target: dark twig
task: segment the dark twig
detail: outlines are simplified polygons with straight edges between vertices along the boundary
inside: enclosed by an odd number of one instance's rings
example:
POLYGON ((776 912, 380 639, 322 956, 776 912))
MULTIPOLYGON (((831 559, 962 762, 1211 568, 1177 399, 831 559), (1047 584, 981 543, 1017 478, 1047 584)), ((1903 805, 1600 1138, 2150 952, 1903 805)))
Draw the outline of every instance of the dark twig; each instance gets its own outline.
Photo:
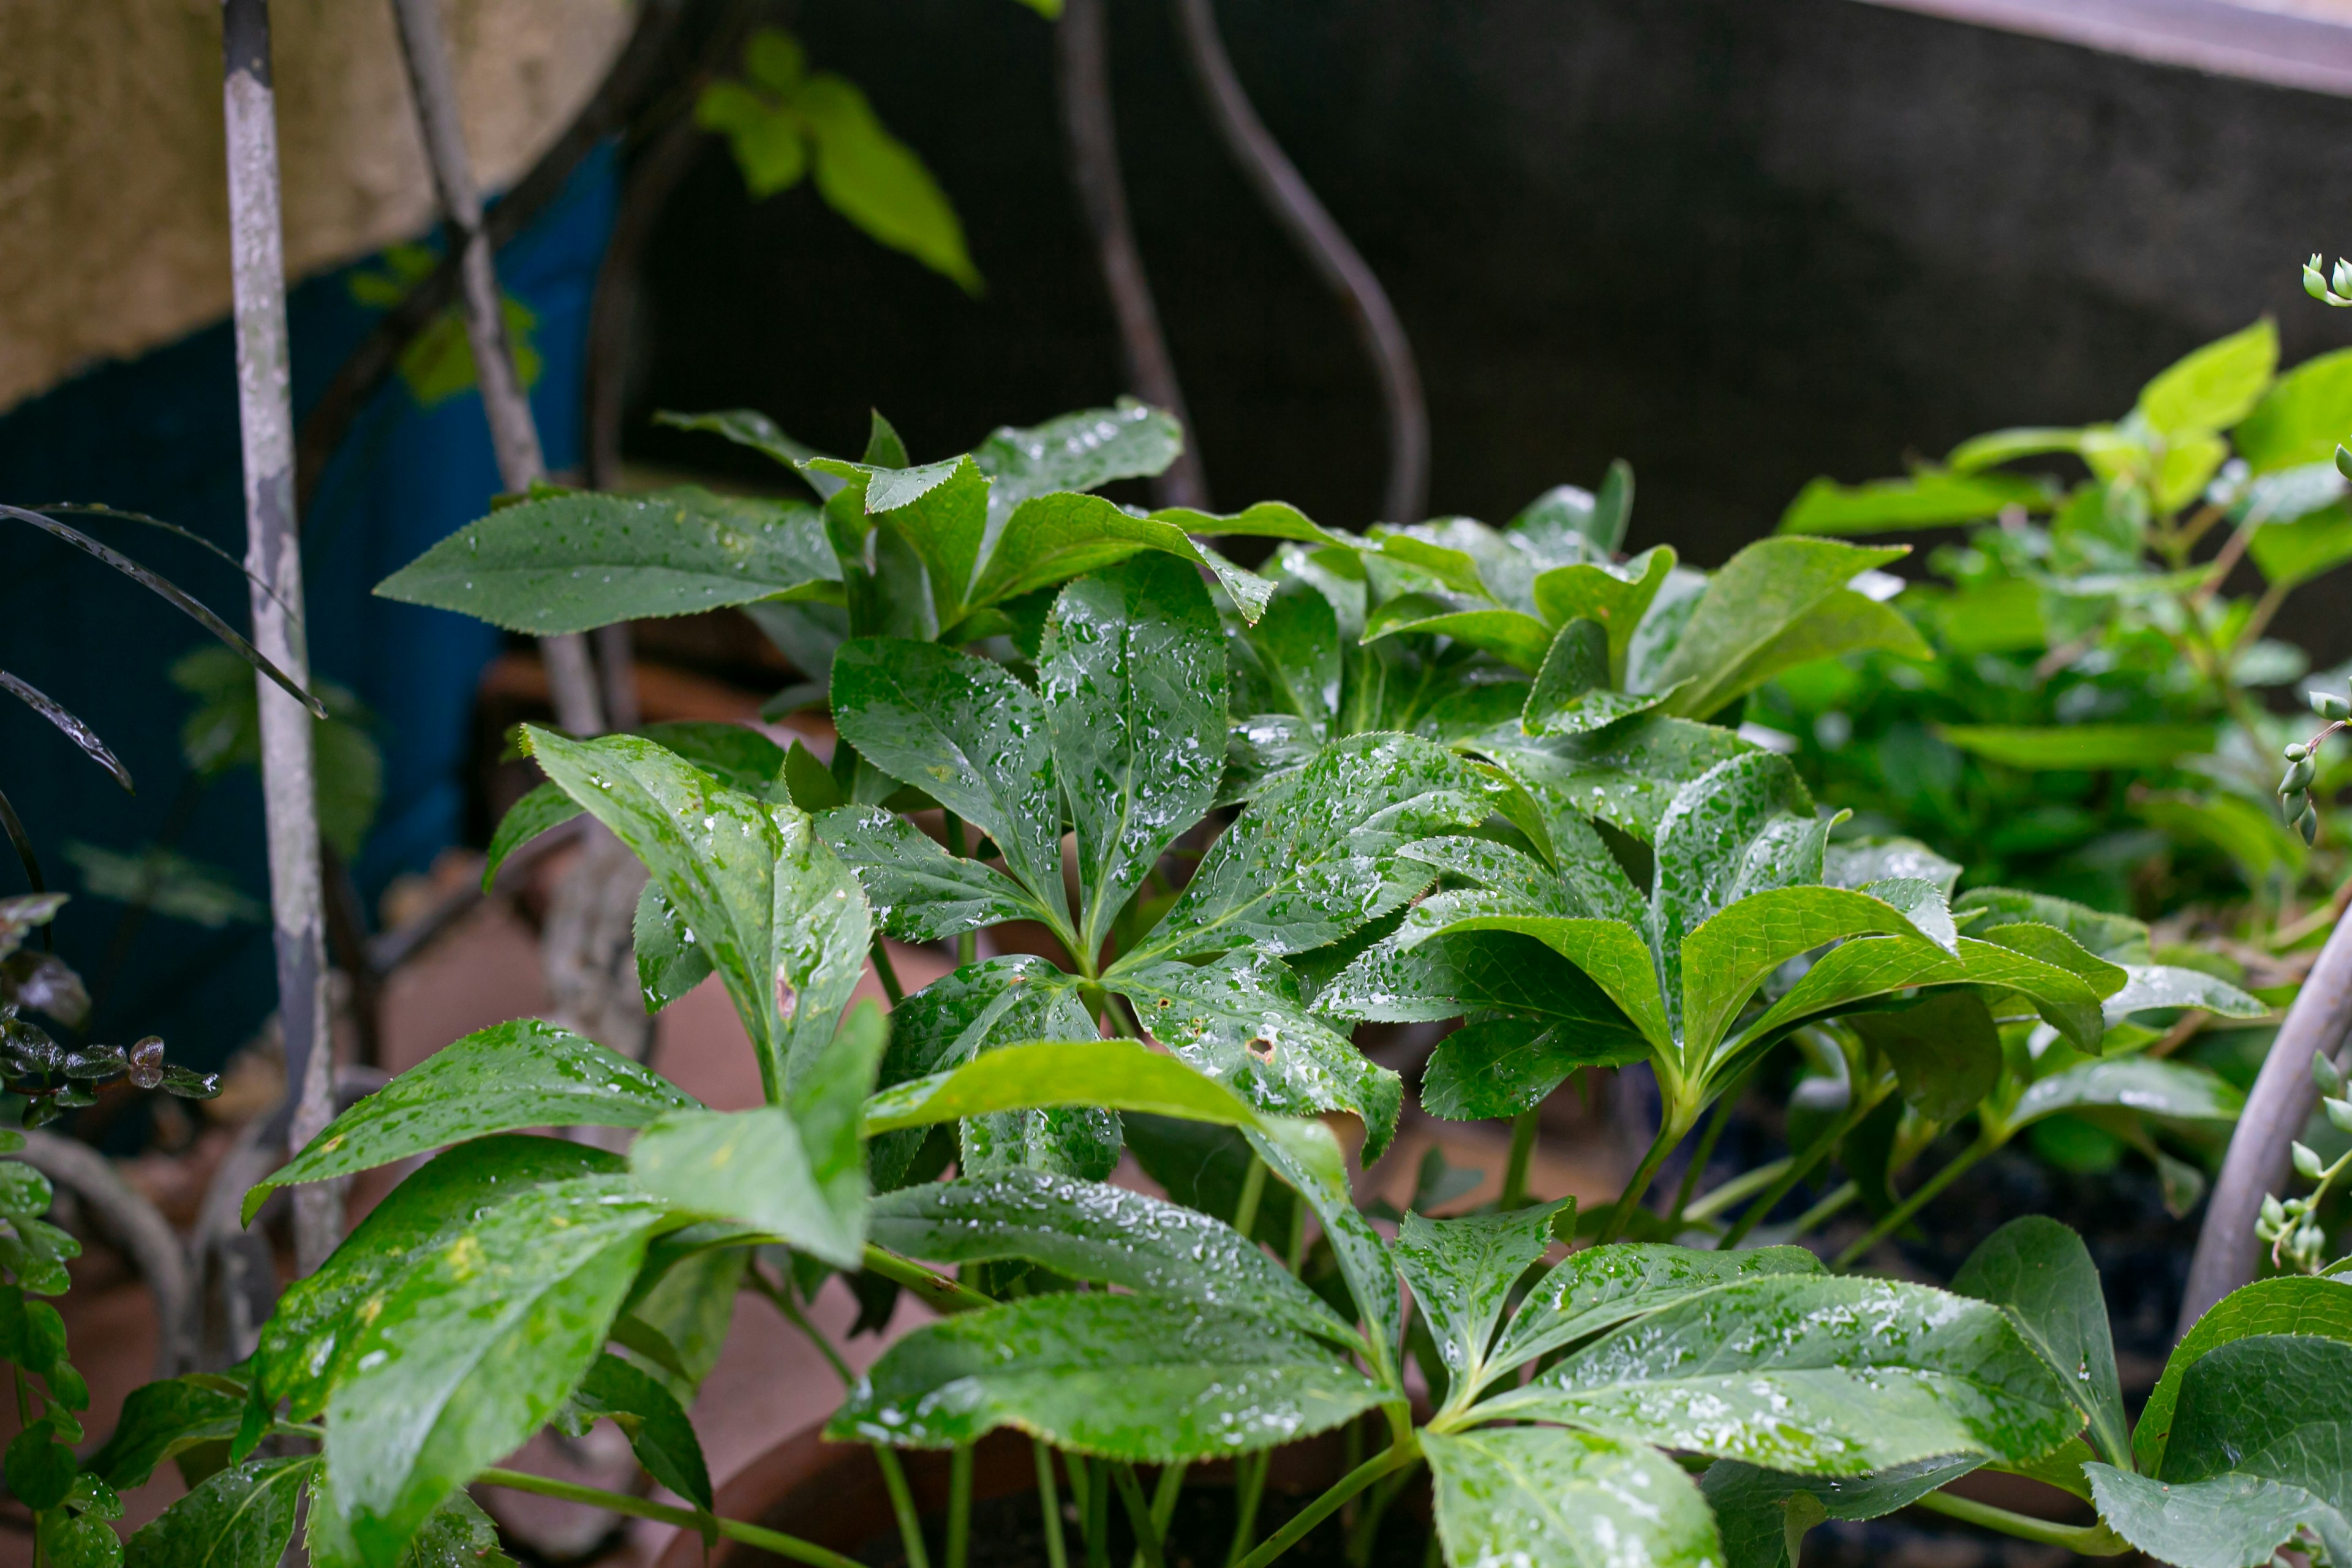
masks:
POLYGON ((1417 522, 1425 513, 1430 446, 1426 407, 1412 346, 1381 285, 1260 120, 1232 66, 1218 30, 1212 0, 1173 0, 1176 20, 1195 76, 1224 142, 1260 195, 1349 311, 1378 377, 1389 428, 1390 458, 1384 501, 1386 521, 1417 522))
POLYGON ((1059 88, 1075 180, 1117 321, 1129 387, 1137 396, 1173 416, 1184 428, 1185 446, 1174 463, 1153 481, 1155 499, 1163 506, 1207 507, 1207 488, 1195 430, 1190 419, 1132 230, 1121 180, 1111 100, 1105 0, 1066 0, 1057 27, 1059 88))

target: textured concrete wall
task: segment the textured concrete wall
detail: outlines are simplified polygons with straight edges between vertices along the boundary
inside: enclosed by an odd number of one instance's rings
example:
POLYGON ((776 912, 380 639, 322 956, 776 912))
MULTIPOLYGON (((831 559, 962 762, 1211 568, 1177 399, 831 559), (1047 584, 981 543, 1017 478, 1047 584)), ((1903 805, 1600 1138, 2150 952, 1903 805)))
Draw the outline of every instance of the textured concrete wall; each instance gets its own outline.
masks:
MULTIPOLYGON (((0 408, 12 405, 91 359, 136 353, 224 314, 229 301, 217 0, 0 0, 0 408)), ((289 268, 301 274, 350 259, 427 226, 434 209, 390 14, 384 0, 278 0, 272 5, 289 268)), ((445 0, 470 147, 485 184, 499 186, 526 168, 593 89, 627 28, 628 0, 445 0)))
MULTIPOLYGON (((2296 268, 2311 249, 2352 249, 2352 101, 2217 79, 1843 0, 1227 0, 1219 7, 1237 68, 1272 127, 1387 281, 1420 353, 1432 400, 1436 505, 1496 518, 1562 478, 1591 483, 1617 454, 1640 471, 1635 541, 1669 539, 1710 562, 1765 528, 1811 475, 1867 478, 2000 423, 2084 420, 2120 413, 2146 375, 2197 342, 2274 311, 2293 356, 2352 341, 2352 312, 2327 312, 2300 294, 2296 268)), ((636 409, 758 405, 808 438, 855 449, 868 405, 898 419, 920 457, 956 448, 1000 419, 1026 419, 1118 391, 1117 351, 1063 168, 1045 26, 1019 7, 960 0, 803 0, 795 18, 816 62, 856 77, 959 202, 991 292, 977 302, 857 237, 804 191, 753 206, 716 150, 680 190, 657 245, 636 409)), ((1282 495, 1339 524, 1369 521, 1381 486, 1377 405, 1346 326, 1226 163, 1193 99, 1162 4, 1126 0, 1112 7, 1119 121, 1139 230, 1221 502, 1282 495)), ((635 429, 647 455, 703 457, 712 448, 635 429)), ((2352 655, 2352 626, 2315 627, 2324 649, 2352 655)))

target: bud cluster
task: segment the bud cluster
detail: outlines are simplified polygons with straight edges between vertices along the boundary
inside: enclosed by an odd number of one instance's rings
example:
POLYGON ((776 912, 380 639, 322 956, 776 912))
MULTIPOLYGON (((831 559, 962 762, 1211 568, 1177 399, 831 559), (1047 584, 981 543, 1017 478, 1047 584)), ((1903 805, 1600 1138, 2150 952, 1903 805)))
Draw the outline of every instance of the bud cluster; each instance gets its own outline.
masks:
POLYGON ((2352 700, 2335 693, 2315 690, 2308 695, 2312 710, 2328 724, 2307 742, 2293 742, 2283 748, 2287 767, 2277 789, 2284 816, 2308 844, 2315 840, 2318 826, 2317 807, 2308 793, 2317 773, 2317 754, 2321 745, 2352 718, 2352 700))
MULTIPOLYGON (((2352 1152, 2346 1153, 2331 1164, 2324 1164, 2315 1151, 2297 1140, 2290 1145, 2295 1173, 2315 1185, 2303 1197, 2284 1200, 2265 1194, 2256 1229, 2260 1238, 2272 1244, 2273 1261, 2282 1268, 2307 1274, 2318 1272, 2326 1262, 2326 1237, 2317 1214, 2333 1183, 2352 1165, 2352 1152)), ((2314 1053, 2311 1073, 2322 1093, 2322 1107, 2328 1120, 2339 1131, 2352 1135, 2352 1099, 2347 1099, 2346 1075, 2325 1050, 2314 1053)))
POLYGON ((2337 260, 2331 275, 2323 275, 2321 268, 2322 257, 2315 253, 2303 268, 2303 280, 2305 290, 2312 298, 2328 305, 2340 308, 2352 307, 2352 263, 2341 258, 2337 260))

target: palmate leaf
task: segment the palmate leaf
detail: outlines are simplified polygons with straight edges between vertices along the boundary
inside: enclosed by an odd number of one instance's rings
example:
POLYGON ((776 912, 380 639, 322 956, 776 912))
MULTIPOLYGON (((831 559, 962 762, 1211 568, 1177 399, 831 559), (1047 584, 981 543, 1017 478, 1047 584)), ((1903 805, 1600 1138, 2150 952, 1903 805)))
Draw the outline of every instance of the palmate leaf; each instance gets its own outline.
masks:
POLYGON ((1716 765, 1756 750, 1729 729, 1654 713, 1592 733, 1533 739, 1521 733, 1517 725, 1480 735, 1475 748, 1519 784, 1547 818, 1596 818, 1646 843, 1654 839, 1661 820, 1678 790, 1716 765))
POLYGON ((650 741, 621 735, 582 743, 530 725, 524 736, 543 770, 635 852, 710 958, 753 1042, 769 1100, 778 1100, 828 1042, 863 971, 870 938, 870 913, 854 876, 814 835, 806 813, 720 785, 709 775, 650 741))
POLYGON ((1555 637, 1530 687, 1521 714, 1521 728, 1530 735, 1584 733, 1598 731, 1660 705, 1668 694, 1632 694, 1612 689, 1607 636, 1599 621, 1582 617, 1564 625, 1555 637))
POLYGON ((697 1103, 660 1077, 601 1046, 538 1020, 520 1020, 482 1030, 451 1044, 343 1112, 294 1159, 247 1193, 242 1215, 247 1224, 269 1194, 279 1186, 349 1174, 469 1139, 533 1127, 585 1125, 637 1128, 697 1103))
POLYGON ((1951 1281, 1954 1292, 1999 1305, 2057 1379, 2085 1419, 2089 1436, 2109 1462, 2129 1464, 2127 1430, 2105 1300, 2097 1270, 2080 1237, 2067 1226, 2045 1215, 2027 1215, 2002 1226, 1975 1249, 1951 1281))
POLYGON ((1696 1486, 1672 1459, 1648 1447, 1593 1433, 1535 1426, 1461 1433, 1424 1433, 1420 1440, 1435 1485, 1436 1526, 1452 1568, 1716 1568, 1724 1561, 1715 1521, 1696 1486))
POLYGON ((2310 1335, 2352 1343, 2352 1285, 2334 1278, 2287 1275, 2252 1282, 2231 1292, 2200 1318, 2171 1352, 2156 1387, 2151 1392, 2132 1435, 2133 1458, 2140 1474, 2161 1474, 2181 1384, 2189 1369, 2207 1353, 2222 1345, 2257 1335, 2310 1335))
POLYGON ((825 1427, 828 1436, 930 1448, 969 1442, 1009 1424, 1074 1451, 1149 1463, 1223 1457, 1276 1446, 1326 1430, 1382 1401, 1384 1392, 1316 1338, 1237 1310, 1141 1296, 1086 1293, 1032 1297, 929 1324, 896 1342, 873 1367, 825 1427))
POLYGON ((1255 626, 1230 628, 1229 647, 1234 672, 1229 705, 1234 715, 1280 713, 1306 721, 1321 742, 1339 711, 1345 665, 1337 613, 1325 595, 1295 582, 1277 594, 1255 626))
POLYGON ((878 1198, 873 1215, 873 1239, 895 1253, 947 1265, 1021 1258, 1062 1275, 1154 1298, 1252 1315, 1297 1332, 1352 1348, 1361 1341, 1321 1300, 1256 1246, 1221 1221, 1171 1203, 1113 1186, 1035 1171, 1003 1170, 909 1188, 878 1198))
POLYGON ((1571 1199, 1503 1213, 1433 1220, 1416 1214, 1404 1215, 1393 1250, 1396 1264, 1429 1328, 1454 1392, 1448 1407, 1464 1405, 1483 1385, 1486 1352, 1514 1289, 1524 1272, 1542 1257, 1551 1243, 1553 1218, 1571 1199))
POLYGON ((394 1284, 357 1331, 349 1372, 330 1397, 325 1460, 359 1554, 376 1568, 393 1568, 404 1549, 449 1493, 486 1465, 510 1452, 549 1418, 593 1362, 664 1207, 618 1175, 590 1175, 538 1186, 500 1206, 394 1284))
POLYGON ((1997 1309, 1921 1287, 1882 1280, 1800 1276, 1741 1280, 1693 1297, 1620 1329, 1481 1407, 1492 1416, 1556 1421, 1623 1438, 1807 1474, 1863 1474, 1938 1456, 1970 1454, 2021 1460, 2053 1448, 2081 1424, 2064 1392, 1997 1309))
POLYGON ((522 501, 465 526, 376 586, 378 595, 457 612, 513 630, 543 636, 584 631, 631 619, 691 614, 782 595, 839 600, 842 574, 815 507, 719 496, 690 488, 652 497, 568 494, 522 501))
POLYGON ((2114 1108, 2168 1121, 2225 1124, 2235 1121, 2243 1108, 2243 1097, 2233 1086, 2207 1069, 2167 1059, 2129 1056, 2079 1063, 2026 1085, 2012 1109, 1992 1118, 2009 1134, 2058 1111, 2114 1108))
POLYGON ((1198 576, 1177 562, 1154 554, 1129 561, 1063 589, 1047 625, 1037 663, 1055 763, 1075 828, 1079 874, 1085 900, 1079 952, 1097 952, 1115 918, 1173 841, 1207 811, 1223 773, 1226 728, 1226 662, 1221 628, 1198 576))

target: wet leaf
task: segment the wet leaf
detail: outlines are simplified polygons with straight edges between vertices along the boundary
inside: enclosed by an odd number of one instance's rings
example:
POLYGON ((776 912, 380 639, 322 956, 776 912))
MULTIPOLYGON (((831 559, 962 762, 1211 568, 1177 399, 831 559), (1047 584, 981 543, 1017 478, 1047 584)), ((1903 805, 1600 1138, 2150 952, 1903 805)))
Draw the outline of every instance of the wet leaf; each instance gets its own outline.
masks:
POLYGON ((1528 1290, 1488 1358, 1490 1371, 1499 1373, 1638 1317, 1659 1311, 1685 1299, 1735 1280, 1771 1275, 1821 1275, 1821 1260, 1804 1248, 1784 1246, 1730 1252, 1699 1250, 1651 1243, 1618 1243, 1576 1251, 1544 1274, 1528 1290))
POLYGON ((320 1463, 314 1456, 253 1460, 217 1470, 131 1538, 125 1554, 126 1568, 276 1568, 293 1536, 299 1494, 320 1463))
POLYGON ((2105 1300, 2097 1269, 2080 1237, 2067 1226, 2045 1215, 2026 1215, 2000 1226, 1974 1250, 1951 1282, 1955 1293, 1990 1302, 2003 1309, 2024 1339, 2055 1375, 2086 1421, 2090 1437, 2111 1462, 2130 1464, 2127 1430, 2105 1300))
POLYGON ((1573 1200, 1561 1200, 1504 1213, 1434 1220, 1410 1212, 1402 1220, 1392 1256, 1433 1337, 1451 1389, 1448 1406, 1465 1405, 1486 1384, 1486 1352, 1519 1279, 1551 1246, 1553 1218, 1573 1200))
POLYGON ((628 1437, 640 1462, 653 1479, 704 1510, 713 1507, 711 1482, 702 1447, 684 1408, 663 1384, 632 1364, 607 1352, 598 1357, 572 1397, 572 1406, 583 1415, 611 1417, 628 1437))
POLYGON ((2258 1280, 2233 1290, 2200 1318, 2174 1348, 2133 1432, 2133 1456, 2140 1474, 2156 1475, 2164 1472, 2166 1451, 2184 1377, 2199 1360, 2216 1348, 2245 1338, 2265 1335, 2306 1335, 2352 1343, 2352 1286, 2337 1279, 2287 1275, 2258 1280))
POLYGON ((877 806, 844 806, 817 815, 816 833, 856 874, 873 910, 877 926, 887 936, 908 942, 933 942, 1006 921, 1051 917, 1024 889, 991 865, 952 856, 904 817, 877 806))
POLYGON ((1656 1568, 1716 1568, 1723 1560, 1716 1523, 1698 1490, 1672 1459, 1650 1447, 1595 1434, 1546 1426, 1423 1435, 1421 1440, 1434 1482, 1437 1529, 1452 1568, 1617 1568, 1636 1563, 1656 1568))
POLYGON ((1927 647, 1898 613, 1853 593, 1846 585, 1857 575, 1899 558, 1906 549, 1857 547, 1824 539, 1778 536, 1749 544, 1711 577, 1655 678, 1655 690, 1687 681, 1670 704, 1673 711, 1697 719, 1710 715, 1785 668, 1840 653, 1878 647, 1925 658, 1927 647))
POLYGON ((1802 1535, 1821 1520, 1865 1521, 1888 1515, 1982 1465, 1979 1458, 1933 1458, 1859 1478, 1790 1475, 1729 1460, 1716 1461, 1706 1472, 1700 1485, 1722 1534, 1727 1568, 1797 1568, 1802 1535))

